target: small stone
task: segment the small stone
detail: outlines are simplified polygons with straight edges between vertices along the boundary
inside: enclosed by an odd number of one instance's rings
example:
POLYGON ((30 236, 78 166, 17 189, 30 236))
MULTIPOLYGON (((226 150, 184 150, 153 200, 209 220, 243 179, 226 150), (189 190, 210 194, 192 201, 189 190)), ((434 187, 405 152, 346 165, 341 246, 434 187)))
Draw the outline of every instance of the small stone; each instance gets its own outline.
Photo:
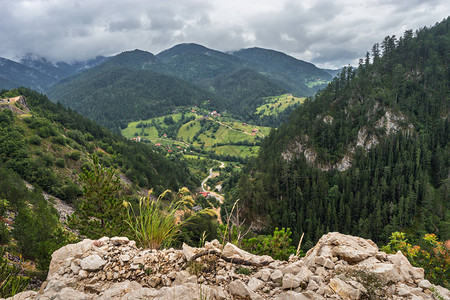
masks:
POLYGON ((313 298, 311 298, 307 296, 302 293, 298 293, 293 291, 286 291, 276 296, 275 300, 309 300, 313 298))
POLYGON ((99 255, 95 254, 93 255, 91 255, 85 258, 81 261, 81 267, 83 270, 94 271, 101 269, 105 264, 106 266, 107 261, 103 260, 99 255))
POLYGON ((187 261, 190 261, 191 259, 195 254, 195 248, 191 247, 188 245, 184 243, 183 243, 182 247, 182 251, 184 256, 187 261))
POLYGON ((129 239, 126 237, 114 237, 110 239, 110 241, 112 244, 117 246, 118 245, 124 245, 129 243, 129 239))
POLYGON ((80 279, 87 278, 89 274, 88 273, 88 272, 84 270, 80 270, 78 274, 78 275, 80 279))
POLYGON ((107 271, 109 272, 106 272, 106 276, 107 280, 112 280, 113 278, 113 273, 111 271, 107 271))
POLYGON ((72 263, 70 267, 71 271, 75 274, 77 275, 81 269, 80 266, 73 263, 72 263))
POLYGON ((124 262, 128 262, 130 260, 130 256, 127 254, 123 254, 125 255, 122 255, 119 257, 121 261, 122 260, 124 262))
POLYGON ((133 259, 133 264, 144 264, 144 257, 139 256, 135 256, 133 259))
POLYGON ((269 269, 263 269, 259 272, 261 273, 261 278, 260 276, 261 280, 262 280, 266 282, 269 280, 271 274, 271 270, 269 269))
POLYGON ((421 280, 418 284, 419 287, 423 289, 430 289, 431 285, 432 286, 430 282, 429 281, 425 279, 426 280, 421 280))
POLYGON ((315 291, 320 288, 319 287, 319 286, 315 281, 311 280, 310 280, 308 285, 306 289, 306 290, 310 290, 315 291))
POLYGON ((300 286, 300 279, 297 277, 296 277, 290 273, 288 273, 284 275, 282 282, 282 289, 294 289, 300 286))
POLYGON ((240 280, 235 280, 229 284, 228 289, 231 294, 235 296, 242 297, 242 298, 249 297, 252 299, 256 296, 254 292, 251 291, 247 285, 240 280))
POLYGON ((281 280, 283 276, 283 274, 281 270, 278 269, 274 271, 270 276, 271 280, 276 283, 279 283, 281 280))
POLYGON ((403 287, 399 287, 401 288, 397 288, 397 295, 401 296, 403 296, 401 297, 406 296, 411 294, 409 290, 403 287))
POLYGON ((87 300, 88 298, 88 296, 82 292, 75 290, 71 288, 66 287, 59 292, 56 297, 57 300, 65 300, 72 299, 87 300))
POLYGON ((256 278, 252 277, 251 277, 248 283, 248 287, 253 291, 259 290, 260 289, 264 286, 264 282, 256 278))

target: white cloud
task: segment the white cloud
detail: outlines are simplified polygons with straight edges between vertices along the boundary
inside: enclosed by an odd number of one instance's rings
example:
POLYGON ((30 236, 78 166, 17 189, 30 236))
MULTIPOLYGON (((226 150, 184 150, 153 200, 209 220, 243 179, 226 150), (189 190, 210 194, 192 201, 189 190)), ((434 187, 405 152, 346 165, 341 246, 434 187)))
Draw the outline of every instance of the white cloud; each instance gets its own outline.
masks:
POLYGON ((0 19, 0 57, 18 58, 27 53, 33 53, 56 60, 80 60, 102 55, 111 55, 124 51, 137 48, 156 53, 182 42, 195 42, 214 49, 226 51, 255 46, 278 50, 325 67, 339 67, 350 63, 355 64, 375 42, 380 42, 387 35, 400 35, 406 30, 432 25, 447 17, 446 13, 450 10, 450 4, 444 0, 423 1, 417 0, 382 0, 378 1, 322 0, 299 1, 289 0, 272 1, 232 0, 223 1, 215 0, 151 0, 147 1, 133 0, 123 1, 113 0, 0 0, 3 13, 0 19))

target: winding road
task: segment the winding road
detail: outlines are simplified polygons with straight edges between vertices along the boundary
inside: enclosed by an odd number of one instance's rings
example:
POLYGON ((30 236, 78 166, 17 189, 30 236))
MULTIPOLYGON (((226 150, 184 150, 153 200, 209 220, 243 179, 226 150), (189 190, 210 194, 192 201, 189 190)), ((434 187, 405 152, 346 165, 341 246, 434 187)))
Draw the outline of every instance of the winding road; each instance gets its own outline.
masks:
MULTIPOLYGON (((209 179, 213 177, 213 168, 210 168, 209 173, 209 175, 202 181, 201 186, 203 192, 209 192, 210 194, 211 195, 219 201, 219 203, 223 203, 224 199, 225 198, 221 195, 215 192, 207 190, 205 188, 206 183, 208 180, 209 179)), ((221 163, 220 168, 224 168, 225 166, 223 162, 219 162, 221 163)))

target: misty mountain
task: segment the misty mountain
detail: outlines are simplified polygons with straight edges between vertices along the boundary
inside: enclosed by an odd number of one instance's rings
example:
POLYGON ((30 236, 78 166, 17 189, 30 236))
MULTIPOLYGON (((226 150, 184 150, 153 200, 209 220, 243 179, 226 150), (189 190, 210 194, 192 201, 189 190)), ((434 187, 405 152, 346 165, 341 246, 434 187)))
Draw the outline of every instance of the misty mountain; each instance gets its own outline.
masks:
POLYGON ((312 95, 320 88, 324 87, 326 84, 320 84, 313 87, 308 87, 308 83, 319 81, 325 83, 331 80, 332 76, 328 73, 318 68, 313 64, 295 58, 284 53, 272 50, 254 47, 256 48, 252 48, 244 49, 231 53, 235 56, 248 63, 249 67, 254 69, 272 79, 287 84, 291 92, 300 96, 305 96, 312 95))
POLYGON ((159 63, 159 61, 153 54, 138 50, 121 53, 103 64, 71 77, 64 79, 50 89, 48 95, 54 102, 58 101, 105 126, 117 130, 121 126, 133 120, 144 119, 169 113, 178 106, 200 105, 207 100, 212 100, 207 104, 216 109, 224 109, 225 100, 188 82, 175 77, 155 72, 144 68, 150 65, 159 63))

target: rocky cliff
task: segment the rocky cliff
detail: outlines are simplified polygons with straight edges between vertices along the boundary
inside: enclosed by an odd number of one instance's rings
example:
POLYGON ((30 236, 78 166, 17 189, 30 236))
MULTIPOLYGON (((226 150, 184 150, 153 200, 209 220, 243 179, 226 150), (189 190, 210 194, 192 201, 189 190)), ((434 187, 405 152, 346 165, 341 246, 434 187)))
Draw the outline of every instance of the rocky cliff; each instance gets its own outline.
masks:
POLYGON ((184 245, 182 250, 167 249, 163 250, 148 250, 137 248, 135 242, 122 237, 109 238, 105 237, 95 241, 87 239, 76 244, 68 245, 54 252, 46 282, 41 286, 40 291, 28 291, 21 293, 10 299, 190 299, 341 299, 434 299, 438 297, 449 300, 450 292, 442 287, 434 286, 424 279, 423 269, 413 267, 399 251, 396 255, 380 252, 376 244, 369 240, 337 233, 330 233, 323 236, 316 245, 300 260, 293 257, 289 262, 273 260, 270 256, 258 256, 250 254, 228 243, 221 252, 219 241, 207 242, 204 248, 194 248, 184 245))

